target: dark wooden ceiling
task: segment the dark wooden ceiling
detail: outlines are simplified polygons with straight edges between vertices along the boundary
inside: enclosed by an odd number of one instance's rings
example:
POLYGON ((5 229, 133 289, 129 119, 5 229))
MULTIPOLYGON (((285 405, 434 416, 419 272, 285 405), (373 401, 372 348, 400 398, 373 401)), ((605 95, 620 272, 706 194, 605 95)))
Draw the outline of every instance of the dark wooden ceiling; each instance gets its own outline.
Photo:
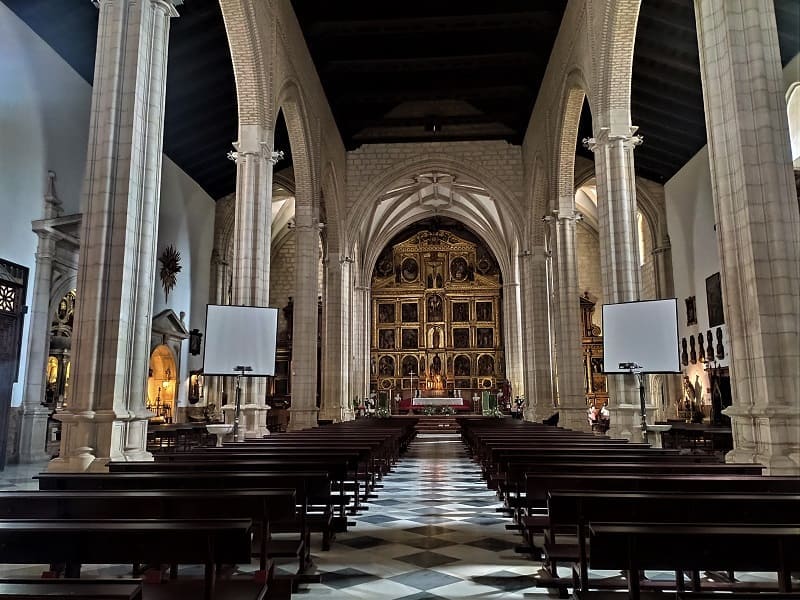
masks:
MULTIPOLYGON (((523 137, 567 0, 496 0, 492 1, 408 0, 401 2, 292 0, 343 140, 349 149, 365 143, 502 139, 518 145, 523 137)), ((181 16, 171 24, 164 145, 165 153, 216 199, 235 190, 235 165, 225 158, 236 135, 236 97, 229 50, 219 6, 215 0, 190 0, 179 8, 181 16)), ((701 86, 692 0, 643 0, 636 42, 632 91, 632 118, 646 142, 635 151, 638 174, 663 183, 706 143, 701 86)), ((93 77, 97 11, 88 0, 2 0, 90 83, 93 77)), ((784 64, 800 50, 800 4, 795 0, 775 0, 782 59, 784 64)), ((591 119, 586 106, 575 150, 590 157, 579 141, 591 135, 591 119)), ((276 149, 291 151, 282 119, 276 132, 276 149)), ((291 156, 279 168, 291 166, 291 156)))

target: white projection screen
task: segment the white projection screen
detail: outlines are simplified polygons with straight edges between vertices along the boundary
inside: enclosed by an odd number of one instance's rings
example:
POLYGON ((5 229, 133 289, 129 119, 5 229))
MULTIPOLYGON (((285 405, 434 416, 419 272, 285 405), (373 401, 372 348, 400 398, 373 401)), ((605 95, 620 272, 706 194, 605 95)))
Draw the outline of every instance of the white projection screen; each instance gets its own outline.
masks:
POLYGON ((677 299, 633 302, 603 305, 603 321, 604 373, 630 373, 630 367, 622 368, 621 364, 637 363, 645 373, 671 373, 680 372, 680 362, 678 340, 677 299))
POLYGON ((207 309, 205 345, 203 375, 238 375, 243 373, 235 371, 237 366, 247 366, 253 369, 243 374, 246 376, 274 376, 277 332, 278 308, 217 305, 208 304, 207 309))

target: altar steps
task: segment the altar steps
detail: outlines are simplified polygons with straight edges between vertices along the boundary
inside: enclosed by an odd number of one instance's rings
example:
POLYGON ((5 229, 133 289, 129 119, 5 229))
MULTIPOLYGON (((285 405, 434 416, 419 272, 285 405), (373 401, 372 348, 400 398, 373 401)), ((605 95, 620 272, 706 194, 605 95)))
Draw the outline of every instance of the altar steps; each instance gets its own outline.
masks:
POLYGON ((417 433, 459 433, 460 429, 454 416, 446 415, 433 415, 429 416, 423 415, 418 415, 419 420, 416 426, 417 433))

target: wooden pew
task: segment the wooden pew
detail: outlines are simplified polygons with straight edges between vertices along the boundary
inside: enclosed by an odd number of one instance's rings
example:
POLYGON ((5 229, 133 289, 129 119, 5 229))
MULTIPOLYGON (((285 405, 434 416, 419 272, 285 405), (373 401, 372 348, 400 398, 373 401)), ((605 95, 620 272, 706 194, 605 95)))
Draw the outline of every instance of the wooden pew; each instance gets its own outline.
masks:
MULTIPOLYGON (((720 525, 656 523, 618 524, 593 523, 589 526, 591 551, 589 563, 593 569, 625 569, 628 574, 630 600, 640 600, 639 571, 649 569, 676 571, 676 587, 681 592, 684 586, 683 571, 709 570, 771 571, 778 573, 779 592, 791 592, 791 571, 800 569, 800 526, 732 524, 720 525)), ((575 595, 579 600, 595 597, 590 590, 580 590, 575 595)))
POLYGON ((221 461, 226 460, 253 461, 264 461, 275 460, 300 462, 318 460, 329 462, 336 459, 347 464, 343 473, 337 464, 328 469, 332 476, 338 476, 339 492, 344 499, 345 494, 353 493, 352 514, 362 509, 362 501, 366 501, 378 478, 382 476, 381 461, 375 457, 371 446, 327 446, 311 442, 301 446, 292 445, 256 446, 249 444, 199 449, 189 453, 173 453, 158 455, 155 462, 221 461))
MULTIPOLYGON (((329 538, 332 534, 330 491, 330 478, 326 472, 304 472, 280 473, 236 472, 186 473, 41 473, 37 476, 40 490, 84 491, 101 490, 109 491, 124 490, 174 490, 291 489, 295 489, 298 508, 296 520, 288 524, 289 531, 296 531, 300 536, 299 542, 271 543, 270 547, 275 556, 296 556, 300 551, 298 574, 303 573, 311 563, 310 552, 310 533, 312 525, 329 538), (309 507, 315 503, 325 508, 319 515, 309 514, 309 507)), ((288 529, 280 523, 271 523, 273 531, 288 529)))
MULTIPOLYGON (((719 463, 695 463, 691 461, 679 461, 677 457, 662 457, 669 460, 644 460, 640 462, 633 462, 637 457, 625 457, 624 462, 614 461, 617 457, 601 456, 599 462, 585 463, 564 462, 559 460, 552 462, 548 458, 535 463, 511 463, 507 468, 505 487, 506 504, 513 509, 513 516, 521 525, 525 525, 525 517, 532 518, 532 514, 523 515, 521 508, 525 503, 533 509, 534 505, 521 496, 521 490, 528 475, 557 475, 567 473, 571 475, 594 477, 608 475, 623 475, 627 474, 655 476, 664 475, 688 475, 692 476, 713 475, 737 476, 741 475, 760 476, 762 466, 749 464, 743 465, 719 463)), ((544 502, 538 506, 545 508, 544 502)))
MULTIPOLYGON (((251 550, 250 537, 252 523, 248 520, 223 519, 205 520, 115 520, 0 520, 0 563, 13 564, 66 563, 68 576, 72 575, 81 564, 129 564, 151 561, 162 563, 203 564, 205 568, 203 598, 209 600, 214 597, 216 564, 234 564, 249 563, 251 550)), ((264 586, 260 586, 259 596, 264 586)))
POLYGON ((0 519, 110 519, 115 518, 138 519, 203 519, 218 518, 251 519, 259 528, 259 542, 260 568, 266 578, 269 571, 267 559, 267 546, 270 536, 270 522, 275 521, 284 521, 294 517, 296 510, 296 495, 294 489, 256 490, 190 490, 116 491, 112 492, 96 491, 81 492, 45 491, 32 492, 22 491, 0 491, 0 519))
POLYGON ((589 589, 588 568, 588 526, 590 522, 637 523, 649 523, 657 520, 664 523, 695 524, 705 524, 711 520, 718 524, 790 524, 798 520, 797 509, 800 504, 800 494, 714 494, 665 492, 653 493, 618 492, 585 492, 551 491, 548 500, 548 529, 546 533, 545 551, 549 543, 556 544, 556 534, 570 535, 574 542, 576 553, 572 556, 578 563, 574 570, 577 589, 589 589))
POLYGON ((105 579, 91 580, 69 579, 30 579, 17 578, 13 579, 0 579, 0 599, 19 600, 56 600, 69 598, 71 600, 142 600, 142 585, 139 580, 129 579, 105 579))
POLYGON ((309 456, 301 458, 288 457, 280 459, 272 459, 255 457, 247 460, 241 460, 229 457, 219 456, 214 460, 204 460, 200 458, 190 459, 188 455, 179 455, 187 458, 185 460, 115 462, 109 463, 109 472, 114 473, 192 473, 237 472, 291 473, 313 471, 323 471, 329 474, 332 489, 338 489, 337 493, 329 496, 331 502, 335 500, 338 514, 333 523, 335 532, 346 532, 347 519, 345 513, 350 499, 346 493, 345 484, 348 478, 350 457, 341 455, 317 456, 309 456))

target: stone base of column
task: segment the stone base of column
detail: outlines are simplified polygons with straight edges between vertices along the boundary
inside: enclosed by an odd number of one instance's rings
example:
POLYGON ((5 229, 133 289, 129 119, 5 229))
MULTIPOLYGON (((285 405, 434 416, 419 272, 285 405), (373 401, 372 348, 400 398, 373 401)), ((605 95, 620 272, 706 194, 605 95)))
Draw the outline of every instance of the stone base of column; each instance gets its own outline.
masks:
POLYGON ((534 399, 529 398, 526 405, 523 410, 523 416, 524 420, 536 423, 540 423, 545 419, 551 416, 558 409, 552 406, 552 400, 549 399, 542 403, 538 402, 534 399))
POLYGON ((577 431, 590 431, 591 429, 588 420, 588 416, 587 409, 583 407, 578 408, 572 407, 559 407, 559 426, 565 428, 577 431))
POLYGON ((244 439, 260 439, 269 433, 266 427, 266 419, 267 407, 254 403, 242 405, 241 410, 240 425, 244 430, 244 439))
POLYGON ((152 454, 146 448, 148 415, 127 414, 120 418, 112 411, 88 411, 59 413, 54 417, 62 422, 62 437, 59 457, 49 461, 47 472, 108 472, 108 461, 154 461, 152 454))
POLYGON ((341 407, 329 406, 324 406, 319 410, 318 419, 321 421, 330 421, 335 423, 343 420, 343 410, 341 407))
POLYGON ((94 448, 88 444, 92 436, 94 411, 83 411, 81 412, 68 412, 56 413, 54 418, 62 423, 61 443, 59 456, 48 462, 47 472, 86 472, 95 459, 94 448))
POLYGON ((318 410, 317 408, 310 409, 290 408, 289 411, 290 417, 287 431, 296 431, 298 430, 314 428, 318 426, 317 420, 318 410))
MULTIPOLYGON (((259 439, 269 434, 266 424, 266 415, 268 408, 257 404, 245 404, 240 407, 239 422, 237 437, 234 441, 243 441, 246 439, 259 439)), ((226 404, 222 406, 223 421, 227 424, 233 425, 236 419, 235 410, 235 404, 226 404)))
MULTIPOLYGON (((607 407, 610 414, 610 425, 607 435, 613 438, 627 439, 629 441, 638 443, 643 441, 640 405, 636 404, 619 404, 619 405, 607 407)), ((648 441, 653 447, 661 447, 660 434, 652 431, 648 433, 648 441)), ((648 417, 647 422, 652 425, 652 415, 655 410, 655 405, 648 404, 646 407, 648 417)))
POLYGON ((631 404, 622 404, 614 406, 608 406, 610 417, 610 425, 607 433, 609 437, 623 439, 636 442, 641 442, 641 427, 639 406, 631 404))
POLYGON ((52 458, 45 451, 47 440, 47 427, 49 415, 49 408, 40 405, 35 407, 24 407, 20 425, 19 463, 27 464, 41 462, 52 458))
POLYGON ((765 466, 767 475, 777 475, 800 476, 800 416, 794 407, 769 405, 739 408, 733 405, 722 412, 732 418, 732 425, 734 449, 726 455, 725 460, 729 463, 759 463, 765 466))

